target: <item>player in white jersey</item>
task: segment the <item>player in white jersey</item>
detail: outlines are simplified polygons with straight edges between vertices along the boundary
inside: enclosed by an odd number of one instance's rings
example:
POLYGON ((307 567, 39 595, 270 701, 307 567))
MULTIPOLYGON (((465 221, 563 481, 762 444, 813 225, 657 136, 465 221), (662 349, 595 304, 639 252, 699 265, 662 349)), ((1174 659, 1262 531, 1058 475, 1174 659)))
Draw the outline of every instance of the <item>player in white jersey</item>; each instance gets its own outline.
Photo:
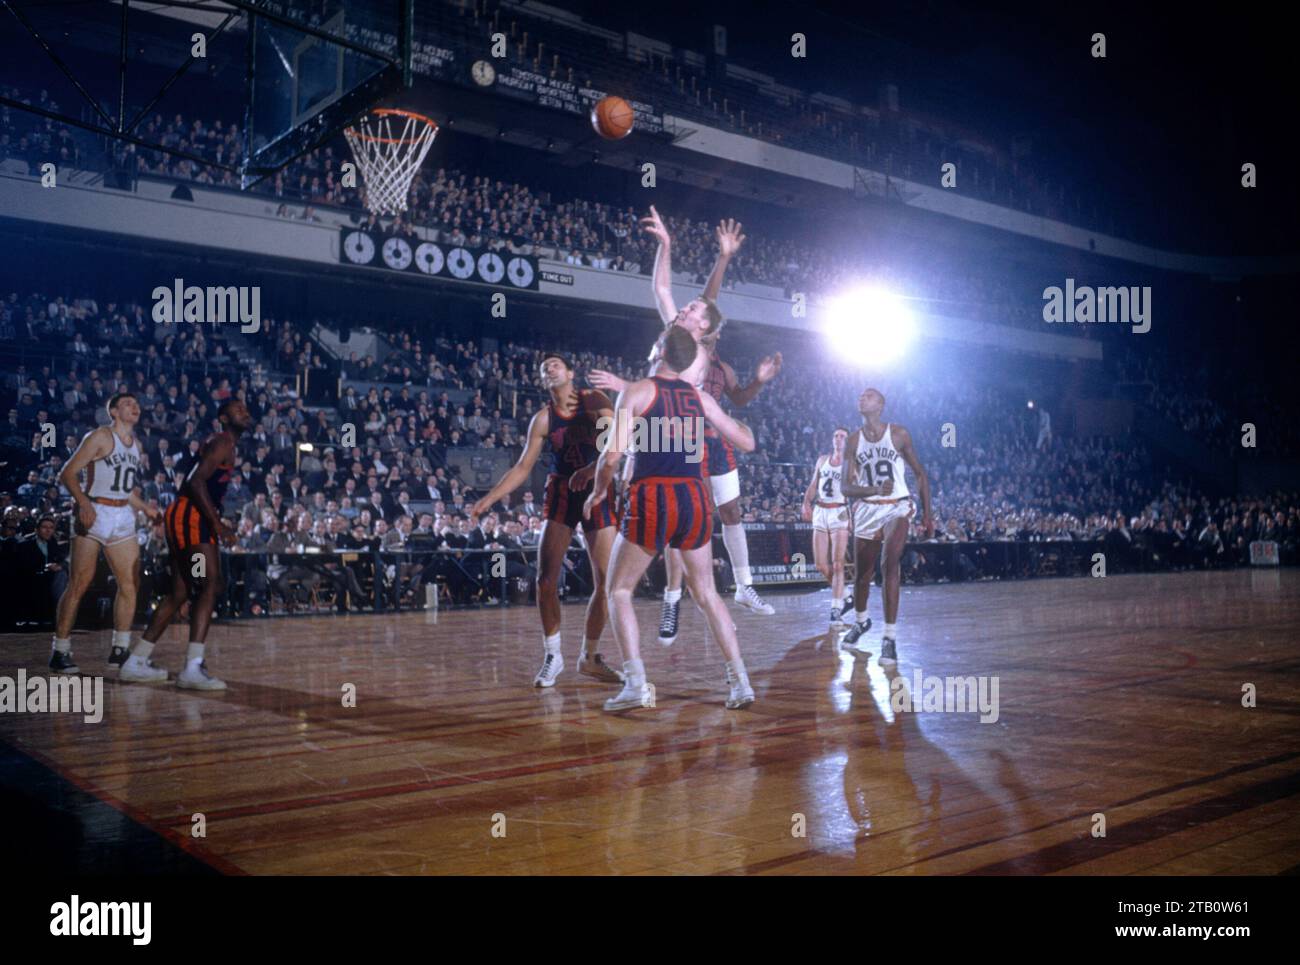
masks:
POLYGON ((833 432, 831 453, 818 458, 811 481, 804 495, 802 514, 804 521, 813 523, 813 544, 816 566, 832 588, 832 605, 830 619, 832 625, 840 623, 843 611, 848 609, 849 602, 844 595, 844 570, 849 528, 848 502, 842 490, 845 448, 849 432, 846 428, 838 428, 833 432))
POLYGON ((844 494, 853 500, 852 509, 855 555, 854 625, 841 639, 841 645, 852 647, 869 628, 867 605, 871 580, 883 551, 883 588, 885 621, 880 662, 896 662, 896 622, 899 603, 902 555, 916 506, 905 479, 905 467, 910 467, 916 477, 925 538, 931 538, 934 532, 928 478, 913 448, 910 433, 900 425, 887 423, 881 419, 885 402, 884 394, 870 387, 858 397, 862 425, 847 441, 846 458, 852 477, 841 484, 844 494))
MULTIPOLYGON (((136 606, 139 547, 136 531, 136 512, 144 513, 155 523, 161 522, 161 512, 151 509, 139 496, 135 485, 141 468, 141 451, 133 432, 141 414, 137 399, 129 393, 115 393, 106 406, 112 424, 97 428, 86 435, 59 477, 76 502, 68 584, 58 603, 50 667, 55 672, 73 674, 80 672, 72 657, 70 637, 83 596, 93 580, 101 548, 108 562, 117 586, 114 602, 112 647, 109 663, 120 667, 126 658, 136 606), (80 472, 86 470, 85 487, 80 484, 80 472)), ((166 680, 166 671, 154 667, 147 676, 147 680, 166 680)))

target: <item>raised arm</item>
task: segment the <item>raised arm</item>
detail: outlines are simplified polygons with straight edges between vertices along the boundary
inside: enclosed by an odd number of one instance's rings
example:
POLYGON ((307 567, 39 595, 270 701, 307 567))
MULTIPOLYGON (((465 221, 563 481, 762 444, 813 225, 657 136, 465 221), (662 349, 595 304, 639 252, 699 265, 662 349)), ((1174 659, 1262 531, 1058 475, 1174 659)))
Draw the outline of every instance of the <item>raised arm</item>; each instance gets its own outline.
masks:
POLYGON ((772 356, 765 357, 756 368, 754 377, 748 385, 741 387, 733 368, 724 361, 723 368, 726 381, 724 392, 735 407, 744 407, 756 397, 764 385, 773 380, 780 372, 784 360, 779 352, 772 356))
POLYGON ((910 433, 903 427, 896 425, 893 428, 893 439, 900 454, 916 476, 918 493, 922 503, 922 525, 927 539, 932 538, 934 534, 934 525, 931 509, 930 489, 927 475, 914 449, 910 433))
POLYGON ((727 219, 719 223, 716 232, 719 245, 719 254, 704 289, 704 296, 716 301, 720 292, 723 278, 730 261, 739 250, 746 236, 742 233, 742 224, 731 219, 727 219))
POLYGON ((504 496, 514 491, 525 482, 536 463, 545 442, 549 429, 549 407, 542 409, 534 415, 530 423, 524 448, 514 466, 509 469, 484 497, 475 502, 470 510, 471 517, 478 517, 489 511, 494 503, 504 496))
POLYGON ((671 240, 668 232, 653 204, 650 208, 650 215, 641 219, 640 224, 643 230, 657 241, 658 245, 652 277, 652 285, 657 308, 665 325, 671 325, 676 318, 678 313, 672 294, 671 261, 671 240))

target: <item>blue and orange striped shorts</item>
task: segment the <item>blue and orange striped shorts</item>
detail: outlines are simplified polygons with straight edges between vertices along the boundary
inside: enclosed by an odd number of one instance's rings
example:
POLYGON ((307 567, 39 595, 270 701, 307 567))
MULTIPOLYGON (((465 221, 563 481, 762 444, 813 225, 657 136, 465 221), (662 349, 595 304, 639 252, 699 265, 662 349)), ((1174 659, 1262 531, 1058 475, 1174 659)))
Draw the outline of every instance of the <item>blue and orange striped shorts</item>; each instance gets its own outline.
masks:
POLYGON ((167 509, 164 516, 164 529, 167 541, 173 550, 183 550, 206 544, 216 545, 217 539, 210 524, 194 503, 187 496, 179 496, 167 509))
POLYGON ((583 507, 592 490, 591 486, 577 492, 571 492, 568 483, 568 477, 552 473, 547 476, 543 498, 544 519, 559 523, 573 529, 581 525, 585 533, 590 534, 609 526, 617 525, 612 484, 605 499, 596 507, 590 520, 583 518, 583 507))
POLYGON ((709 544, 713 530, 712 503, 703 479, 697 478, 667 477, 647 477, 632 482, 628 490, 626 506, 622 515, 620 531, 624 537, 651 552, 660 552, 667 546, 690 551, 709 544))

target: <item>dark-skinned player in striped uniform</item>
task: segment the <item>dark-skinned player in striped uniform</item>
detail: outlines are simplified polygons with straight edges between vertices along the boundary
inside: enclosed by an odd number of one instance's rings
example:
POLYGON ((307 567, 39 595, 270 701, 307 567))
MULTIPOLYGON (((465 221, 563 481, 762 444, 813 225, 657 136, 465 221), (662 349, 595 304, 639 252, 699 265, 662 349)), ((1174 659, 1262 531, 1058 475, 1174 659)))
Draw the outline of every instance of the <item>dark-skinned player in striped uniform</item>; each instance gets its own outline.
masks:
POLYGON ((599 390, 579 390, 574 384, 574 369, 562 355, 545 356, 539 367, 542 385, 550 394, 549 403, 532 418, 523 450, 516 464, 469 511, 474 517, 487 513, 498 500, 525 484, 543 450, 548 449, 550 464, 544 493, 544 520, 538 555, 537 600, 543 631, 544 661, 534 680, 534 687, 550 688, 565 667, 561 646, 561 611, 559 583, 565 557, 577 525, 582 524, 595 587, 588 605, 577 671, 604 682, 621 683, 624 676, 606 663, 595 649, 607 621, 605 576, 617 522, 610 499, 604 501, 601 511, 584 520, 582 508, 593 487, 601 419, 613 420, 613 409, 607 396, 599 390))
POLYGON ((163 526, 170 553, 173 591, 160 603, 147 630, 134 645, 122 669, 124 677, 146 672, 153 648, 191 595, 190 634, 185 667, 175 680, 179 688, 201 690, 226 690, 225 682, 209 674, 205 661, 206 638, 215 606, 224 587, 218 541, 233 545, 236 537, 234 529, 220 517, 222 503, 237 461, 237 446, 240 436, 253 425, 253 419, 242 399, 232 398, 221 404, 217 418, 223 428, 203 442, 196 461, 180 487, 178 498, 166 509, 163 526))

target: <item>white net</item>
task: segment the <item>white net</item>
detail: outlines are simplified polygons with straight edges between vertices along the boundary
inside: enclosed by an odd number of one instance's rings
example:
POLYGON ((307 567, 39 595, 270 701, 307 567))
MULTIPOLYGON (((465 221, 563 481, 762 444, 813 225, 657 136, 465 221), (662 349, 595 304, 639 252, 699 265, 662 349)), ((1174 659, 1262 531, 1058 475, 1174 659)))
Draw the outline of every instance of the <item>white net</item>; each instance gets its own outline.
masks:
POLYGON ((362 117, 355 125, 346 128, 345 135, 364 179, 365 204, 371 212, 380 215, 393 215, 407 210, 410 186, 436 135, 438 128, 435 122, 418 114, 390 109, 377 109, 362 117))

